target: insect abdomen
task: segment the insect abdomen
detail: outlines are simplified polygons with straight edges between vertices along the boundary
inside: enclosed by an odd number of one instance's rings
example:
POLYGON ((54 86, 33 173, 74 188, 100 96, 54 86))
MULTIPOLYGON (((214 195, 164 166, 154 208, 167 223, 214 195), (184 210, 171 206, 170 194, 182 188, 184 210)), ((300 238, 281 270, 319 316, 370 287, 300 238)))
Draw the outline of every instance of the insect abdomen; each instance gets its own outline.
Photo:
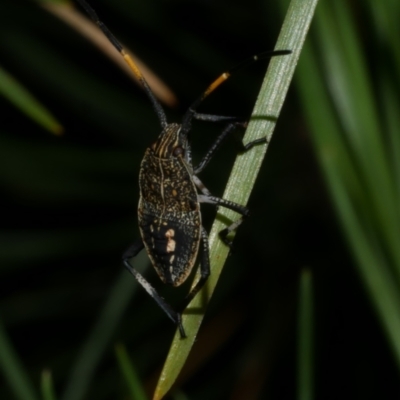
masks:
POLYGON ((163 159, 156 157, 148 149, 142 162, 141 171, 139 182, 141 191, 141 195, 138 210, 140 231, 148 254, 158 274, 163 282, 177 287, 184 282, 190 273, 196 260, 199 247, 201 228, 201 217, 196 188, 191 178, 189 171, 181 158, 172 158, 163 159))
POLYGON ((182 224, 182 220, 166 220, 144 212, 140 219, 139 225, 142 237, 151 260, 158 274, 163 282, 174 286, 178 286, 184 282, 191 271, 197 256, 199 244, 200 232, 199 224, 197 226, 197 213, 192 220, 192 224, 182 224))

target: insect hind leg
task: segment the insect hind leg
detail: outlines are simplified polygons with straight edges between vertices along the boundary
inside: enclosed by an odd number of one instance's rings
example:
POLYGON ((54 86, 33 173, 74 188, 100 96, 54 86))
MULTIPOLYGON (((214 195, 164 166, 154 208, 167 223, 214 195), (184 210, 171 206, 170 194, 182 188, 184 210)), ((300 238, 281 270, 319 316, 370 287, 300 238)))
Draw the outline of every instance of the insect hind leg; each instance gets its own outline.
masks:
POLYGON ((136 242, 130 247, 127 250, 123 255, 123 261, 124 265, 129 272, 133 275, 138 282, 145 290, 156 302, 158 305, 165 313, 174 323, 178 327, 180 334, 181 338, 186 338, 186 336, 182 322, 181 314, 175 311, 158 293, 153 287, 130 263, 129 259, 137 255, 144 247, 143 241, 141 240, 136 242))

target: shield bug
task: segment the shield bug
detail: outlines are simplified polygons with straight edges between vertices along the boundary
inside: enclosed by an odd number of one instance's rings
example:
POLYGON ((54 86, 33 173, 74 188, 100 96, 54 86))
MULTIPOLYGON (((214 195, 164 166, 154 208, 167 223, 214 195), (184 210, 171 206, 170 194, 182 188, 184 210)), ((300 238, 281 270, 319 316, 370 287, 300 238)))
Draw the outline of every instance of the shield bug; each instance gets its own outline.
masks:
MULTIPOLYGON (((189 276, 200 252, 200 278, 185 299, 185 306, 191 301, 204 284, 210 274, 209 246, 207 233, 202 224, 200 203, 207 203, 228 208, 239 213, 242 217, 220 232, 221 239, 230 246, 227 235, 241 224, 243 218, 249 215, 248 209, 244 206, 212 195, 197 176, 207 165, 226 137, 230 135, 237 127, 247 125, 234 117, 201 114, 196 111, 201 102, 237 70, 259 59, 282 55, 291 54, 287 49, 262 53, 244 61, 232 69, 220 75, 189 108, 184 115, 181 123, 168 123, 165 113, 133 59, 127 54, 119 42, 99 18, 96 12, 83 0, 77 0, 125 60, 141 84, 150 100, 160 121, 162 130, 155 142, 147 149, 141 163, 139 176, 140 198, 138 208, 138 219, 141 239, 134 243, 123 255, 123 264, 173 322, 177 325, 182 338, 186 337, 180 313, 174 310, 157 292, 151 285, 132 265, 130 260, 145 248, 158 275, 164 283, 176 287, 182 284, 189 276), (198 165, 194 167, 192 163, 191 146, 188 137, 193 119, 215 122, 225 122, 227 125, 198 165)), ((265 137, 241 146, 245 152, 255 145, 267 142, 265 137)))

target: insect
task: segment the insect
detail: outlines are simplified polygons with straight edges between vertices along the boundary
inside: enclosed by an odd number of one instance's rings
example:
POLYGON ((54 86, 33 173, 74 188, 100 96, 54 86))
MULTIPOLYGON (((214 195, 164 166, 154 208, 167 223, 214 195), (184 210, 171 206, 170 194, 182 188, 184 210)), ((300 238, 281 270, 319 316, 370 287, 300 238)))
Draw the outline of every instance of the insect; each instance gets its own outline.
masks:
MULTIPOLYGON (((123 57, 143 87, 153 106, 161 124, 162 130, 156 141, 147 149, 141 163, 139 176, 140 198, 138 208, 138 217, 141 239, 134 243, 123 255, 123 264, 173 322, 177 325, 182 339, 186 337, 180 313, 174 310, 157 292, 151 285, 132 265, 130 260, 145 248, 158 275, 165 284, 176 287, 182 284, 189 276, 200 252, 200 278, 185 299, 185 305, 189 304, 204 284, 210 274, 209 246, 207 233, 202 224, 200 203, 207 203, 228 208, 240 214, 242 217, 220 232, 220 237, 227 245, 231 245, 227 237, 230 232, 236 229, 249 214, 249 210, 244 206, 212 195, 197 176, 207 165, 224 140, 238 127, 246 125, 237 118, 197 113, 197 109, 201 102, 229 77, 234 71, 261 58, 290 54, 288 49, 262 53, 243 62, 218 77, 189 108, 184 115, 181 123, 168 123, 163 108, 154 95, 145 79, 133 60, 125 51, 119 42, 99 18, 96 12, 83 0, 77 0, 123 57), (193 119, 215 122, 225 122, 227 125, 198 165, 193 167, 191 153, 191 147, 188 137, 193 119)), ((244 152, 256 145, 266 142, 266 138, 261 138, 241 146, 244 152)))

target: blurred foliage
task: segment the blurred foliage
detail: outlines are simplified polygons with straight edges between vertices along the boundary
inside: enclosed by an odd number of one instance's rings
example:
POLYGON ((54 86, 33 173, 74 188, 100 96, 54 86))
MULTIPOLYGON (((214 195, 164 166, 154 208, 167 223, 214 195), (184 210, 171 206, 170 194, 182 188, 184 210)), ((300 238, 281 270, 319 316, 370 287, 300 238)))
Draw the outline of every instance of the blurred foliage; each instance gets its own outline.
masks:
MULTIPOLYGON (((253 214, 240 229, 235 241, 235 253, 228 259, 191 356, 178 383, 180 398, 201 399, 294 398, 296 393, 298 283, 302 266, 307 265, 313 276, 315 398, 395 398, 399 396, 397 343, 394 336, 399 304, 392 300, 400 297, 397 257, 399 172, 399 94, 398 1, 390 0, 380 2, 338 1, 335 7, 322 0, 298 71, 297 82, 289 94, 249 206, 253 214), (346 183, 346 190, 335 190, 335 183, 346 183)), ((0 170, 2 214, 0 249, 0 353, 4 379, 0 387, 0 399, 40 398, 41 374, 44 396, 67 400, 128 398, 131 390, 117 364, 113 344, 122 342, 146 393, 152 394, 175 327, 122 268, 119 255, 138 235, 136 209, 138 198, 137 175, 142 154, 159 132, 159 124, 143 92, 110 61, 78 33, 32 0, 1 0, 0 5, 0 67, 45 106, 64 128, 63 137, 52 136, 6 99, 0 96, 0 170)), ((285 11, 272 1, 181 1, 95 0, 91 2, 110 29, 173 89, 181 105, 167 111, 170 121, 178 120, 183 111, 219 73, 249 55, 273 48, 285 11)), ((247 117, 251 112, 266 66, 262 62, 240 73, 203 104, 201 112, 247 117)), ((212 192, 221 195, 235 156, 235 143, 228 143, 201 176, 212 192)), ((194 158, 200 160, 221 127, 198 122, 193 129, 194 158)), ((166 298, 177 304, 189 286, 176 290, 164 288, 150 268, 145 273, 166 298)), ((216 211, 204 206, 205 226, 210 226, 216 211)), ((140 270, 149 268, 145 253, 136 260, 140 270)))

